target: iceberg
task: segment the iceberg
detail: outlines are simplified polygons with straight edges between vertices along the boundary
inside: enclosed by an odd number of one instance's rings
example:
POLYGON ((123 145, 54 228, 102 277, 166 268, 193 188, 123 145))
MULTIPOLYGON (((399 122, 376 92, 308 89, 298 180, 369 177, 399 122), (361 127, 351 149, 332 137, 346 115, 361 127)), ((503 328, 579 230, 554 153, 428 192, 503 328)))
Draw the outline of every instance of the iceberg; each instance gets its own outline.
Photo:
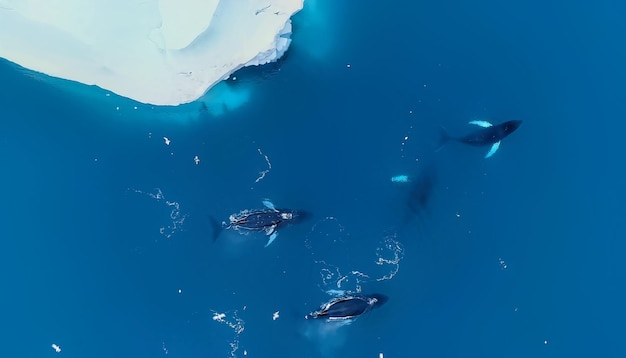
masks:
POLYGON ((142 103, 158 105, 177 105, 191 102, 201 97, 212 87, 244 66, 261 65, 278 59, 284 54, 291 42, 291 16, 303 8, 303 0, 32 0, 0 0, 0 22, 5 30, 0 32, 0 56, 25 68, 51 76, 97 86, 142 103))

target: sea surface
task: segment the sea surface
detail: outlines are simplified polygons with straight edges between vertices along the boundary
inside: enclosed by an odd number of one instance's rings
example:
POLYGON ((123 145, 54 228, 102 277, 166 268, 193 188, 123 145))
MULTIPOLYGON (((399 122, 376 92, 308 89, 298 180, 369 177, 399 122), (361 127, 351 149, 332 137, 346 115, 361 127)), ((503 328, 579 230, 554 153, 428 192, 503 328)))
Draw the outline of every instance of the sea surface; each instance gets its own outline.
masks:
POLYGON ((584 2, 421 1, 405 2, 306 0, 305 9, 294 18, 293 44, 286 57, 275 64, 243 70, 196 102, 173 108, 154 107, 124 99, 105 90, 35 74, 5 60, 0 61, 0 273, 0 357, 52 357, 179 357, 416 357, 624 357, 625 282, 624 255, 626 91, 625 4, 616 1, 584 2), (278 207, 308 211, 306 221, 280 228, 276 241, 266 249, 265 233, 245 235, 213 226, 244 209, 262 209, 266 198, 278 207), (334 296, 328 290, 387 294, 389 301, 344 327, 303 318, 334 296), (506 121, 523 120, 519 129, 504 140, 495 156, 484 159, 489 147, 473 147, 454 142, 439 146, 441 129, 457 137, 478 129, 470 120, 506 121), (391 182, 395 175, 408 175, 407 183, 391 182))

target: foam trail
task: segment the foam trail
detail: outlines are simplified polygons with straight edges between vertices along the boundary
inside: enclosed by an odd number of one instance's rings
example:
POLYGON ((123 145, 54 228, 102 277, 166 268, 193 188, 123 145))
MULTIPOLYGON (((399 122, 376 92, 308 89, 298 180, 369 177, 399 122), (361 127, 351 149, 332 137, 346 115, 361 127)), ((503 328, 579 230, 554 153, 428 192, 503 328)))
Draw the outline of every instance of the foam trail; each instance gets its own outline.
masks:
POLYGON ((272 167, 271 163, 268 156, 264 154, 260 148, 257 148, 258 154, 264 158, 267 165, 267 169, 259 172, 259 176, 255 181, 255 183, 257 183, 265 178, 266 175, 271 171, 272 167))

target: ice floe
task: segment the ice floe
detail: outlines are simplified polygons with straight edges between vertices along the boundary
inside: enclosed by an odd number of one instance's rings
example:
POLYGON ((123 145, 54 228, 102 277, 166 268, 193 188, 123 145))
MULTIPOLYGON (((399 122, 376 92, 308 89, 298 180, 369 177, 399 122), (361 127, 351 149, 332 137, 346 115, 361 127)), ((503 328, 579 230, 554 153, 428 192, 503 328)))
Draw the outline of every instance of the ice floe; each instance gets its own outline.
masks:
POLYGON ((49 75, 103 88, 140 102, 161 105, 176 105, 195 101, 214 85, 225 79, 241 67, 268 63, 282 56, 290 44, 291 16, 303 8, 303 0, 146 0, 38 0, 24 1, 0 0, 0 22, 6 31, 0 31, 0 56, 28 69, 49 75))

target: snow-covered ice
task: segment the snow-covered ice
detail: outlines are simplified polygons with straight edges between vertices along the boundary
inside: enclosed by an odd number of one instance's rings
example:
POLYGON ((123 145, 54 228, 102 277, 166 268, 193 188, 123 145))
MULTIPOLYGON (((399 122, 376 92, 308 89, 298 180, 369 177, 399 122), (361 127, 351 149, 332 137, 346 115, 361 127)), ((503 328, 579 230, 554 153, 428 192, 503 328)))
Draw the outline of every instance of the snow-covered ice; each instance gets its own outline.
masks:
POLYGON ((26 68, 52 76, 95 85, 140 102, 161 105, 176 105, 196 100, 212 87, 241 67, 267 63, 278 59, 290 45, 291 16, 303 8, 303 0, 49 0, 0 0, 0 22, 4 30, 0 32, 0 56, 26 68))

